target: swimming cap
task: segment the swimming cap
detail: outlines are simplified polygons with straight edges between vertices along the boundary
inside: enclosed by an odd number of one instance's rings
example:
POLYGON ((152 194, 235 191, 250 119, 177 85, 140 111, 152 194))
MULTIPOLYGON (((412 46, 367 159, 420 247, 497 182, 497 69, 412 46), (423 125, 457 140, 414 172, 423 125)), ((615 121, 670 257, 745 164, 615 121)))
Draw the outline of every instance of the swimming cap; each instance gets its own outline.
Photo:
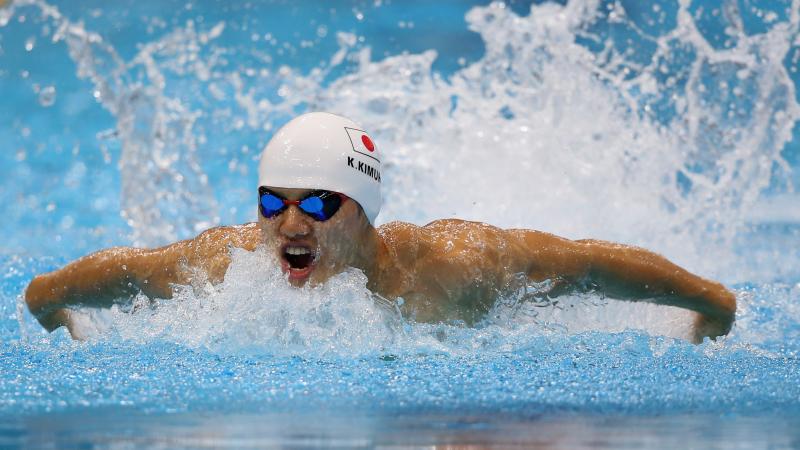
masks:
POLYGON ((322 112, 311 112, 295 118, 279 129, 263 150, 259 167, 259 186, 283 188, 318 189, 340 192, 355 200, 362 208, 372 226, 381 206, 380 178, 381 158, 379 150, 369 135, 353 121, 338 115, 322 112))

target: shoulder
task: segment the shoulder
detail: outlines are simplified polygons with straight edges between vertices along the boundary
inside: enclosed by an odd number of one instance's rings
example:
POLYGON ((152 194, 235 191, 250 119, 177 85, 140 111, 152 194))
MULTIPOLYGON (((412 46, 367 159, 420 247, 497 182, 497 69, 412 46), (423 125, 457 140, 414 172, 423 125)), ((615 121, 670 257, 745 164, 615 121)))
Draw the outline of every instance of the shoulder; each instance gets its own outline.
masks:
POLYGON ((252 250, 258 242, 260 231, 257 223, 247 223, 249 224, 216 227, 206 230, 193 239, 198 242, 223 243, 252 250))
POLYGON ((421 227, 410 223, 397 221, 393 221, 380 226, 377 229, 378 234, 385 240, 392 240, 390 241, 405 239, 417 235, 421 227))
POLYGON ((193 238, 178 242, 176 245, 192 253, 208 257, 215 253, 223 253, 227 255, 227 250, 231 247, 236 247, 245 249, 251 251, 255 249, 258 244, 260 237, 260 232, 257 223, 249 223, 243 225, 221 226, 212 228, 202 232, 197 236, 193 238))
POLYGON ((460 235, 478 233, 487 233, 494 234, 503 233, 504 231, 497 227, 480 222, 469 221, 460 219, 439 219, 422 226, 397 221, 388 223, 378 228, 378 232, 383 235, 408 237, 409 236, 435 236, 443 234, 451 234, 455 233, 460 235))
POLYGON ((505 231, 497 227, 483 223, 456 219, 442 219, 433 221, 423 226, 418 226, 402 222, 392 222, 382 226, 378 230, 379 234, 389 248, 402 255, 411 255, 418 260, 428 259, 453 261, 470 256, 479 256, 504 250, 507 243, 507 236, 505 231))
POLYGON ((421 245, 426 246, 437 245, 444 239, 466 239, 504 234, 502 229, 480 222, 475 222, 458 219, 439 219, 422 226, 418 226, 410 223, 394 221, 378 227, 378 233, 384 240, 401 245, 421 245))
MULTIPOLYGON (((222 280, 230 262, 230 249, 234 247, 252 251, 256 248, 260 239, 260 231, 256 223, 243 224, 245 225, 223 226, 208 229, 192 239, 179 242, 176 249, 179 262, 185 263, 187 267, 200 270, 205 273, 205 277, 214 283, 222 280)), ((190 269, 190 279, 197 275, 194 271, 190 269)))
POLYGON ((421 227, 408 223, 395 221, 383 225, 377 228, 377 232, 393 264, 402 267, 414 266, 420 255, 420 251, 426 252, 421 247, 420 238, 422 231, 421 227))
POLYGON ((455 235, 467 237, 477 234, 488 235, 496 235, 503 234, 504 230, 495 226, 480 222, 457 219, 440 219, 431 222, 422 227, 427 232, 432 235, 446 234, 449 235, 455 235))
POLYGON ((505 230, 485 223, 455 219, 443 219, 431 222, 422 228, 426 243, 440 255, 448 257, 454 254, 479 253, 496 250, 505 246, 508 237, 505 230))

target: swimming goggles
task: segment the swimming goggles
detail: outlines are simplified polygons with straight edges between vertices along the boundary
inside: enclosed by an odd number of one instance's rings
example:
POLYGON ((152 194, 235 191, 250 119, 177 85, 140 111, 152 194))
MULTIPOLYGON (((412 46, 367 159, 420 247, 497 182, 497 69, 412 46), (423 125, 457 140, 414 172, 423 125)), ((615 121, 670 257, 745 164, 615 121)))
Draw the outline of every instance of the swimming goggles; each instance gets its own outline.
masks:
POLYGON ((347 197, 343 194, 330 191, 318 190, 312 192, 300 200, 288 200, 281 196, 271 191, 262 185, 259 189, 259 208, 262 215, 266 218, 271 218, 280 214, 290 205, 295 205, 304 213, 319 221, 327 221, 339 210, 342 203, 347 197))

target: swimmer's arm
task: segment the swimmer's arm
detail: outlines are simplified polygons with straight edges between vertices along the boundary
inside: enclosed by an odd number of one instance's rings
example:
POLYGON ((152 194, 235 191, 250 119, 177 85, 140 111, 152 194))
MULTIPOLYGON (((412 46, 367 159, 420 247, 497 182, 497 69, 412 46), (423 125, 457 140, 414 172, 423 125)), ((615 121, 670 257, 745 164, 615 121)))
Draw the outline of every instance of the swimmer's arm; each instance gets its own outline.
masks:
POLYGON ((25 298, 30 311, 49 332, 62 325, 68 325, 69 312, 64 308, 75 307, 107 308, 140 292, 151 298, 172 298, 172 285, 190 283, 193 272, 190 268, 196 268, 212 282, 222 281, 229 262, 228 247, 235 246, 253 250, 257 242, 257 230, 253 224, 234 227, 220 227, 209 230, 194 238, 154 249, 143 249, 122 247, 103 250, 77 260, 56 271, 35 277, 26 289, 25 298))
POLYGON ((82 307, 107 308, 140 292, 152 297, 171 297, 169 284, 179 282, 173 259, 169 248, 153 250, 120 247, 103 250, 79 259, 58 270, 35 277, 26 289, 25 298, 30 311, 49 332, 65 324, 69 314, 65 308, 82 307), (154 272, 151 267, 160 267, 164 268, 154 272))
POLYGON ((700 340, 705 336, 715 337, 726 334, 734 321, 736 306, 735 296, 721 284, 699 277, 672 263, 665 258, 645 249, 596 240, 571 241, 541 232, 522 230, 509 230, 510 234, 521 240, 528 255, 528 276, 535 280, 554 279, 565 281, 568 288, 579 289, 583 284, 596 287, 610 297, 628 301, 650 300, 656 303, 688 309, 700 313, 700 318, 695 324, 695 340, 700 340))

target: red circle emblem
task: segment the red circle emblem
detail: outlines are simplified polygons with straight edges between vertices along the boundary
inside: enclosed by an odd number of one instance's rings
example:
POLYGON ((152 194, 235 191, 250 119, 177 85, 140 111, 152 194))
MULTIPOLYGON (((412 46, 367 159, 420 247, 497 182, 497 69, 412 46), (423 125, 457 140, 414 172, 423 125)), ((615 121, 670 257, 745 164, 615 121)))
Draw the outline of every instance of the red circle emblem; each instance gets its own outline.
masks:
POLYGON ((367 149, 371 152, 373 152, 375 148, 374 144, 370 138, 366 135, 362 135, 361 138, 362 142, 367 149))

